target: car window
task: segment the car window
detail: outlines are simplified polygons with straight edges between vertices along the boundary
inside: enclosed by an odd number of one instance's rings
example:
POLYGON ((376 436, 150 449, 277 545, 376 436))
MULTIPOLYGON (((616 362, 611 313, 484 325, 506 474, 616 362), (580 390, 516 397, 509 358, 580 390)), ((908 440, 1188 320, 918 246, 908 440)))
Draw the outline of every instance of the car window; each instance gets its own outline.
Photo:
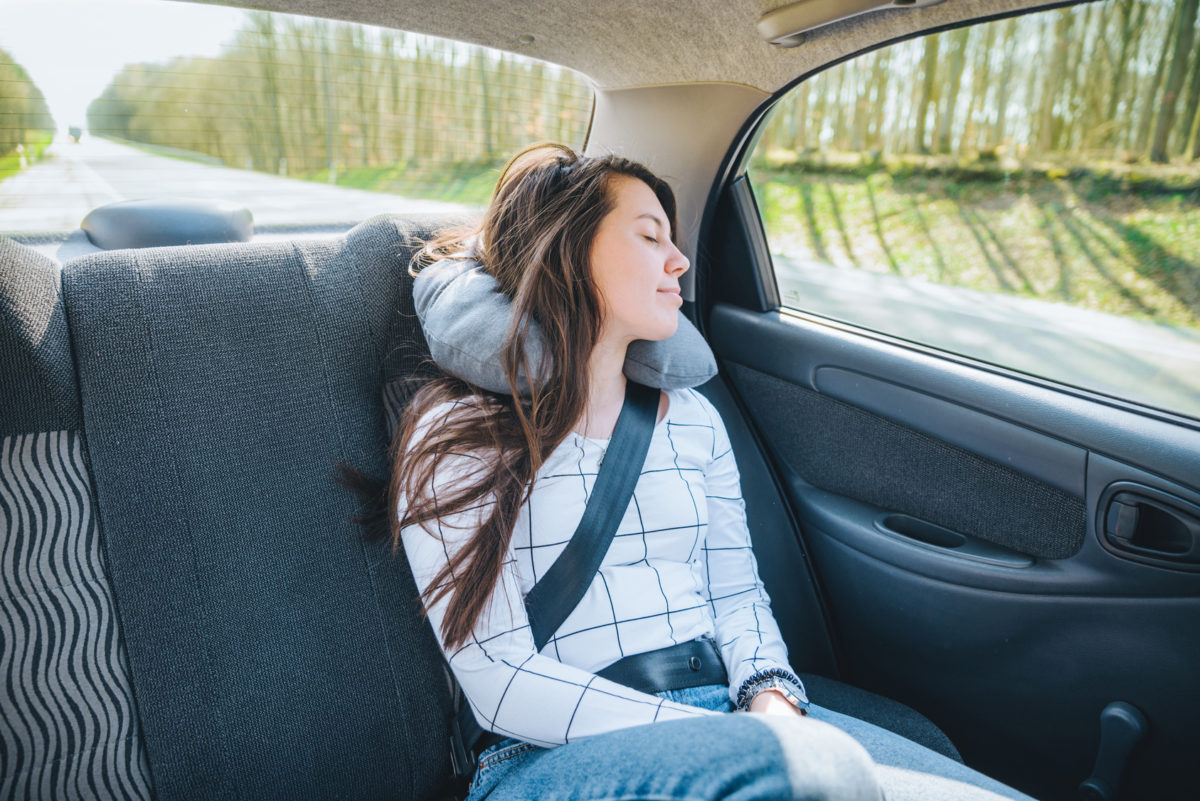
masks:
POLYGON ((356 223, 376 213, 467 212, 483 207, 506 156, 538 139, 582 146, 592 110, 592 85, 578 73, 518 55, 413 33, 299 16, 159 0, 88 0, 84 2, 0 0, 0 234, 73 231, 92 208, 115 201, 160 197, 186 197, 245 205, 258 228, 356 223))
POLYGON ((1194 4, 1109 0, 967 26, 906 41, 855 57, 799 83, 776 103, 759 132, 746 169, 762 216, 782 305, 1077 387, 1200 419, 1200 50, 1194 4))

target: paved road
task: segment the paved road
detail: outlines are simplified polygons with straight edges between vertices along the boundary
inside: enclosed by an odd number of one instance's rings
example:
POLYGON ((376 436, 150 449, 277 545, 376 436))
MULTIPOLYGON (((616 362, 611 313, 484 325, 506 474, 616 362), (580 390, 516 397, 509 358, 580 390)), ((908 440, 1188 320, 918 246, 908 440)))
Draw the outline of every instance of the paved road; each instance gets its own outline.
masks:
POLYGON ((170 196, 240 203, 251 210, 256 226, 301 224, 356 223, 378 213, 462 213, 470 209, 460 205, 338 187, 148 154, 138 149, 85 135, 82 142, 75 145, 60 137, 48 150, 47 159, 0 183, 0 233, 63 232, 77 229, 84 216, 96 207, 113 201, 170 196))
POLYGON ((819 262, 774 256, 783 306, 804 310, 1035 375, 1200 418, 1200 332, 1151 323, 1045 301, 982 292, 864 271, 831 267, 819 262))

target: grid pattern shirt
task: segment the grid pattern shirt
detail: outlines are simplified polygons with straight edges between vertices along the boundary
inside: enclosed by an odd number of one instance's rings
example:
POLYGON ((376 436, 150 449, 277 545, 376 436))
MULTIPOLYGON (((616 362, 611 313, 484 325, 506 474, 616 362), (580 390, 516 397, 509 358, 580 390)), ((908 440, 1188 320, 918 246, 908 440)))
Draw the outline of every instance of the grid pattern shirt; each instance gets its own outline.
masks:
MULTIPOLYGON (((539 653, 535 647, 522 599, 569 543, 589 499, 607 441, 569 433, 537 473, 529 499, 521 508, 501 577, 468 642, 449 652, 439 634, 448 596, 427 611, 435 636, 480 725, 489 731, 548 747, 629 726, 714 712, 669 701, 600 678, 594 673, 624 657, 708 636, 717 643, 727 669, 732 701, 743 683, 763 669, 792 670, 752 553, 736 462, 724 424, 710 401, 694 389, 668 390, 669 408, 655 427, 647 457, 629 505, 599 569, 580 602, 539 653)), ((401 530, 402 543, 421 592, 486 518, 494 499, 475 507, 401 530)), ((483 458, 461 454, 444 456, 432 483, 435 496, 489 466, 483 458)), ((449 415, 468 411, 469 401, 453 401, 435 408, 417 423, 417 438, 449 415)))

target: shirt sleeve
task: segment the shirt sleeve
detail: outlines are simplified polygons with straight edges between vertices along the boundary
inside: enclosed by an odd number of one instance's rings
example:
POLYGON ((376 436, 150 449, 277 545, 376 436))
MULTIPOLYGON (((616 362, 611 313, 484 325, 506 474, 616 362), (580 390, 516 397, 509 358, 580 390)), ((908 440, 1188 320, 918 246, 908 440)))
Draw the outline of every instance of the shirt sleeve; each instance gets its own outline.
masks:
POLYGON ((741 687, 759 678, 764 671, 784 671, 801 684, 788 662, 788 653, 770 607, 770 601, 759 575, 749 533, 737 464, 724 423, 710 401, 697 393, 711 418, 713 434, 712 454, 705 477, 708 514, 708 525, 700 559, 703 591, 715 620, 716 638, 728 673, 731 699, 736 704, 741 687))
MULTIPOLYGON (((525 609, 514 557, 511 547, 502 565, 501 576, 468 640, 455 650, 447 650, 440 630, 451 595, 447 594, 428 610, 428 619, 440 647, 481 728, 548 748, 620 728, 686 717, 720 714, 714 711, 673 702, 625 687, 537 652, 525 609)), ((423 592, 454 553, 466 543, 490 513, 494 496, 477 506, 418 525, 405 526, 400 535, 418 590, 423 592)), ((432 483, 435 494, 487 467, 482 458, 466 455, 444 456, 432 483)))

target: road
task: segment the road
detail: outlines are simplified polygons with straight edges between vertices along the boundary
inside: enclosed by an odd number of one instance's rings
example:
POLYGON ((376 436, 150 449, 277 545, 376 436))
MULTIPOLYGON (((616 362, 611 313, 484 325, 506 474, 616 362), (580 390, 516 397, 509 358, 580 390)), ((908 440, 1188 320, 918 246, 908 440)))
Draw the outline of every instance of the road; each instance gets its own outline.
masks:
POLYGON ((240 203, 251 210, 256 226, 355 223, 379 213, 469 213, 467 206, 333 186, 149 154, 138 149, 85 135, 77 145, 61 137, 51 145, 44 160, 0 183, 0 233, 66 232, 77 229, 85 215, 96 207, 115 201, 159 197, 179 197, 240 203))
POLYGON ((862 270, 836 268, 816 261, 773 256, 782 304, 1038 376, 1200 418, 1200 332, 1050 302, 946 286, 862 270))

